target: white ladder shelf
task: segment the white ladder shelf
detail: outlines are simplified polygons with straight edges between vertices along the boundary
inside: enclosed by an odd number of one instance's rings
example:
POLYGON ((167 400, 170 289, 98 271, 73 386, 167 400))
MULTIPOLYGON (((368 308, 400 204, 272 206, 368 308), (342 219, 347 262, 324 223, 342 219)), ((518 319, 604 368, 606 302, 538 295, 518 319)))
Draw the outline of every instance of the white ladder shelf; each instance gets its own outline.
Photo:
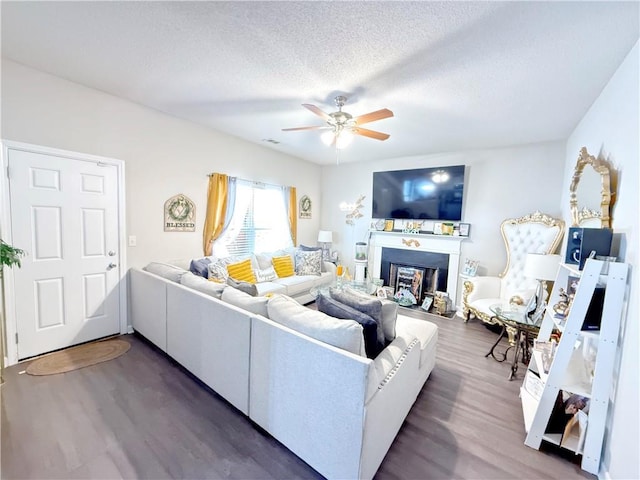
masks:
POLYGON ((613 379, 614 364, 618 345, 618 336, 627 293, 627 280, 629 268, 627 264, 588 259, 582 272, 573 265, 561 265, 553 289, 538 337, 538 341, 549 341, 554 328, 563 332, 546 375, 540 357, 534 350, 526 375, 535 375, 534 379, 538 386, 537 392, 532 392, 526 376, 520 392, 527 435, 525 442, 527 446, 538 449, 543 440, 559 445, 582 454, 582 468, 593 474, 598 474, 608 406, 613 379), (589 398, 588 417, 583 445, 578 437, 572 442, 562 441, 562 434, 552 434, 545 432, 560 390, 589 398), (596 287, 605 287, 604 300, 599 331, 582 331, 583 323, 596 287), (579 283, 567 319, 556 319, 551 305, 560 301, 560 288, 566 288, 570 277, 580 277, 579 283), (580 346, 584 346, 586 342, 597 342, 597 353, 592 377, 585 377, 583 369, 584 361, 581 356, 580 346))

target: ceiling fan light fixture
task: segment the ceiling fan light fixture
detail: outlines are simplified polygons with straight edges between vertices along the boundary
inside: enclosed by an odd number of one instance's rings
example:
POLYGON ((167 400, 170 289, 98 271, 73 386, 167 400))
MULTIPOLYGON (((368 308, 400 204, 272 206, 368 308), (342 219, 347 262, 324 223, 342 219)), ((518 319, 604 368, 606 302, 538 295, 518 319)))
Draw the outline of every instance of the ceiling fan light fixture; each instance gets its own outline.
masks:
POLYGON ((343 149, 350 145, 353 140, 353 134, 350 130, 346 129, 337 129, 335 130, 329 130, 325 132, 321 135, 321 139, 324 144, 328 146, 335 145, 336 149, 343 149))

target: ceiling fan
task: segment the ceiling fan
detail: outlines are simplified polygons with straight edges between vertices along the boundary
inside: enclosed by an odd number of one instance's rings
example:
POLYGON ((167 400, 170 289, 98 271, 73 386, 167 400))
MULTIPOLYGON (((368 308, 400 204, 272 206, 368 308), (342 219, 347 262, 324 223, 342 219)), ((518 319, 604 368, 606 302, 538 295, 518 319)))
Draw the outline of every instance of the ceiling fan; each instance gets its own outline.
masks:
POLYGON ((326 121, 326 125, 299 127, 281 129, 285 131, 312 130, 328 130, 322 135, 322 139, 327 145, 334 146, 339 149, 346 147, 351 141, 354 134, 363 136, 383 141, 389 138, 389 134, 363 128, 360 125, 387 118, 394 116, 393 112, 387 109, 383 109, 379 110, 355 117, 348 113, 341 110, 347 100, 345 96, 340 95, 335 97, 335 103, 339 110, 332 113, 326 113, 316 106, 311 104, 301 104, 306 108, 326 121))

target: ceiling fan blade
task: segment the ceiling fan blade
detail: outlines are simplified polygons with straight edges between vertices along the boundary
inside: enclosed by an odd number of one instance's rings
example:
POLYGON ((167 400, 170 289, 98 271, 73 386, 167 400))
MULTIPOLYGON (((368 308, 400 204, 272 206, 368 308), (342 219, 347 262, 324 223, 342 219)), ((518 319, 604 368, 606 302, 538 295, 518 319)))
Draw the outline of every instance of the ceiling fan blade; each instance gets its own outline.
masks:
POLYGON ((360 125, 371 122, 394 116, 393 112, 387 109, 382 109, 377 111, 371 112, 354 118, 355 124, 360 125))
POLYGON ((306 126, 304 127, 285 128, 281 130, 284 131, 290 131, 307 130, 326 129, 330 128, 332 127, 324 126, 306 126))
POLYGON ((311 104, 302 104, 302 106, 306 108, 326 121, 330 119, 331 117, 316 106, 311 104))
POLYGON ((379 140, 383 141, 389 138, 391 135, 371 130, 358 127, 354 127, 351 131, 355 134, 360 135, 379 140))

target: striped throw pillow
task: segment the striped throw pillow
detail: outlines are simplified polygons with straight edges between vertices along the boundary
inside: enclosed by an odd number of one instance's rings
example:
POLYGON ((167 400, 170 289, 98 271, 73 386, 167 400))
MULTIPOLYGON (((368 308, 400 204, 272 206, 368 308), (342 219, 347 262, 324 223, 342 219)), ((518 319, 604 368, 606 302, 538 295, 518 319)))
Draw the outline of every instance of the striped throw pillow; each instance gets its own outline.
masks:
POLYGON ((256 278, 252 268, 251 259, 247 259, 240 262, 234 263, 227 265, 227 270, 230 277, 238 281, 242 281, 254 284, 256 283, 256 278))
POLYGON ((282 256, 276 256, 272 257, 272 262, 275 270, 279 278, 289 277, 294 275, 294 268, 291 256, 287 255, 282 256))

